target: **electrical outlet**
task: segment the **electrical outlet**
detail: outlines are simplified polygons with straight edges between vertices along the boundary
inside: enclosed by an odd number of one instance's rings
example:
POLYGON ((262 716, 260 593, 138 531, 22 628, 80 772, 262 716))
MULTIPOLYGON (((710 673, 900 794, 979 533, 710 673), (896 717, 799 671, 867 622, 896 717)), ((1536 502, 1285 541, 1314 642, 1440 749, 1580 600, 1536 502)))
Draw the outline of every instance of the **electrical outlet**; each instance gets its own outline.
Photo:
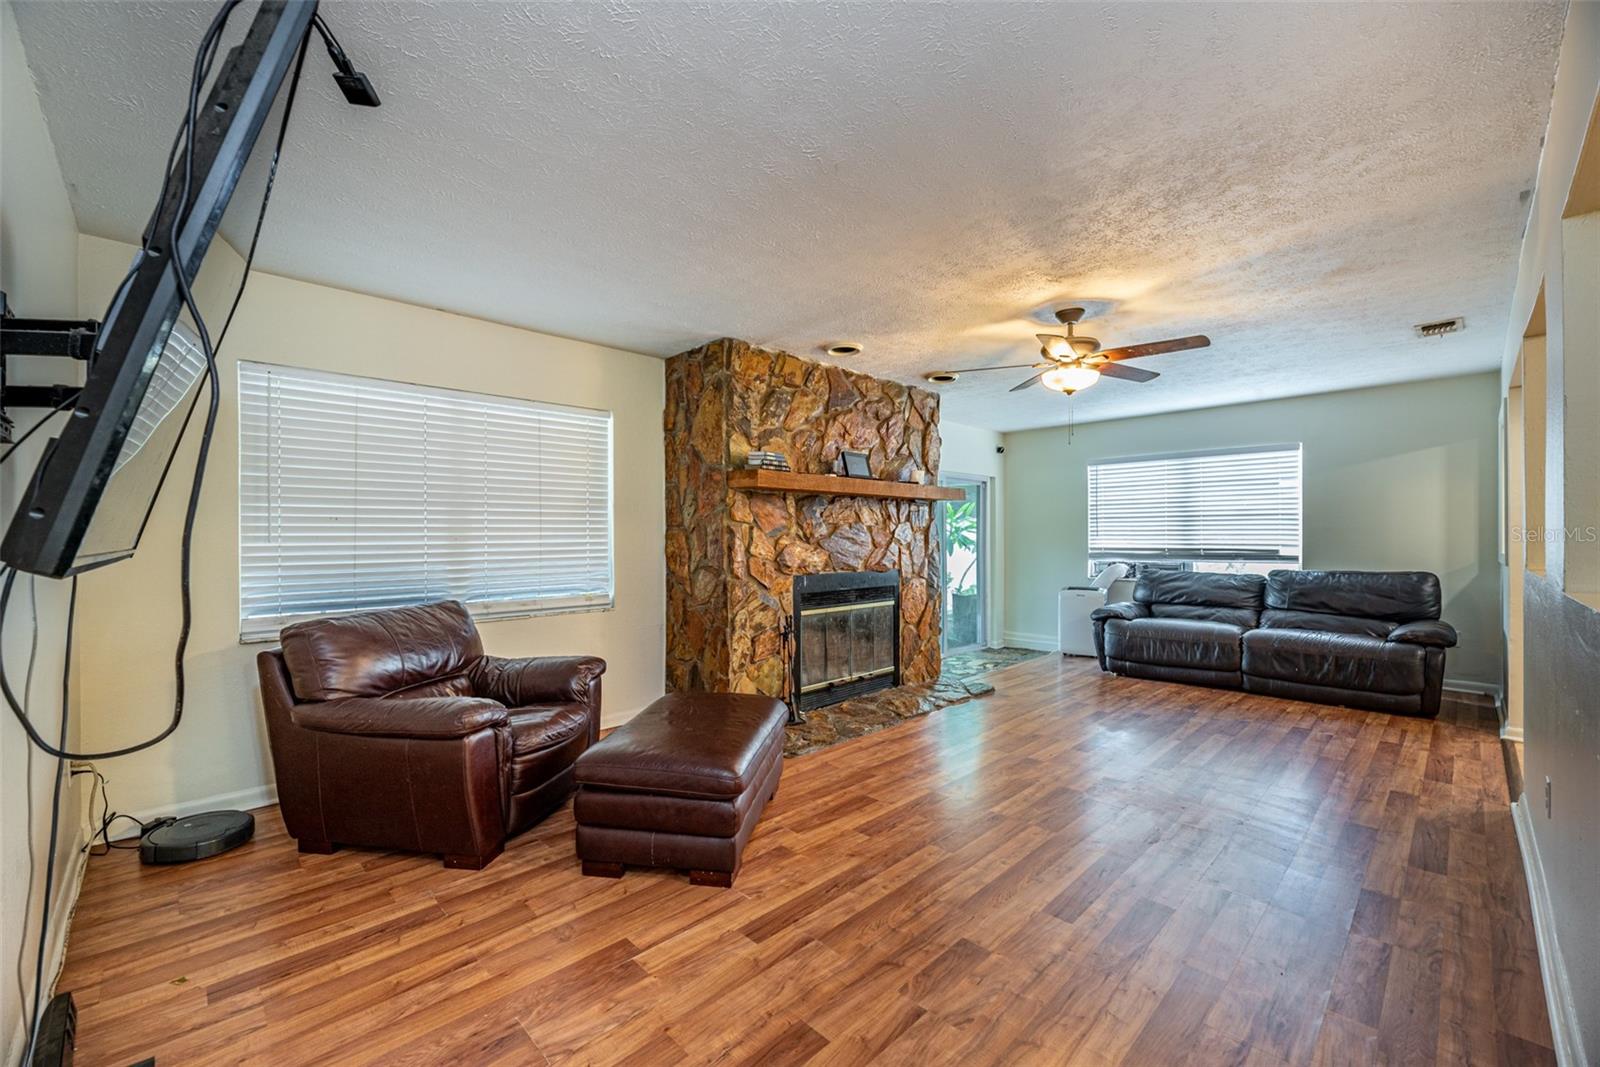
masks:
POLYGON ((1544 782, 1544 803, 1545 813, 1548 818, 1552 817, 1552 782, 1550 777, 1546 776, 1544 782))

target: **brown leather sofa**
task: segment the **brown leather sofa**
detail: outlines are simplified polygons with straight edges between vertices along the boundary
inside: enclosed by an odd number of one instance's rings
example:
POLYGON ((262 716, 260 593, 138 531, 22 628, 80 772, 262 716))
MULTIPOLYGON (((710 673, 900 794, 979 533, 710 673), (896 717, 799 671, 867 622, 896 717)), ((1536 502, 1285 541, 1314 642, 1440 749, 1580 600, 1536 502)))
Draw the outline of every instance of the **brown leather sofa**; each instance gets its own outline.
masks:
POLYGON ((479 869, 501 853, 506 838, 526 830, 560 806, 574 790, 574 763, 598 736, 604 661, 594 657, 503 658, 485 655, 477 629, 463 604, 451 601, 295 624, 281 632, 282 648, 260 653, 257 660, 282 815, 301 852, 325 853, 346 845, 440 853, 446 866, 479 869))
POLYGON ((1292 699, 1433 717, 1439 710, 1446 650, 1456 644, 1455 629, 1440 620, 1441 594, 1438 577, 1428 572, 1387 572, 1274 570, 1264 580, 1260 575, 1156 571, 1139 576, 1132 601, 1107 605, 1092 612, 1097 654, 1102 668, 1120 675, 1238 689, 1292 699))

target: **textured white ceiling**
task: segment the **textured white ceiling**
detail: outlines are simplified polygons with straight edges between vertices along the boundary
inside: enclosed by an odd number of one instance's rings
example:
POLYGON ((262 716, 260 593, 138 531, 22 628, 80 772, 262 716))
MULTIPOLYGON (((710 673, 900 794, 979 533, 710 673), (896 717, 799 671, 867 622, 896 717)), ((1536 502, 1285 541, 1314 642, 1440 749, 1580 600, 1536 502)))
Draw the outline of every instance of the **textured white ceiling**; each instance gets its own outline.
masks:
MULTIPOLYGON (((725 333, 808 355, 835 338, 865 343, 851 367, 911 382, 928 370, 1031 360, 1035 319, 1063 302, 1108 301, 1110 310, 1087 326, 1109 346, 1204 331, 1210 350, 1144 360, 1163 377, 1147 385, 1106 381, 1074 401, 1076 419, 1093 420, 1490 369, 1498 365, 1518 245, 1549 103, 1563 4, 1394 4, 386 3, 329 1, 323 11, 385 102, 377 112, 345 107, 320 47, 310 58, 257 264, 271 271, 664 356, 725 333), (1412 323, 1463 314, 1467 331, 1438 341, 1415 340, 1412 323)), ((214 4, 18 2, 18 22, 82 230, 135 241, 154 199, 193 49, 214 4)), ((943 387, 948 417, 1005 430, 1064 422, 1065 400, 1042 389, 1007 394, 1021 375, 997 372, 943 387)), ((232 211, 224 232, 242 247, 253 210, 232 211)), ((253 207, 260 174, 241 193, 253 207)))

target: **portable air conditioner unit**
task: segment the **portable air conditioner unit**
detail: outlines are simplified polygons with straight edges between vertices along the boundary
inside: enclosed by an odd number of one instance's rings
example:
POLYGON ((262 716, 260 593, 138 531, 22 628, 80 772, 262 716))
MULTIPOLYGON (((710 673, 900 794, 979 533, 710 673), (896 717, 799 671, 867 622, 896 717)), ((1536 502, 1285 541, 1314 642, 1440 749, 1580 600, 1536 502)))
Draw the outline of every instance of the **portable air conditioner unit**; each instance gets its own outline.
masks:
POLYGON ((1059 650, 1064 655, 1095 656, 1091 613, 1097 608, 1106 604, 1111 584, 1127 575, 1128 567, 1124 564, 1117 563, 1106 566, 1091 586, 1075 586, 1062 589, 1059 594, 1058 637, 1059 650))

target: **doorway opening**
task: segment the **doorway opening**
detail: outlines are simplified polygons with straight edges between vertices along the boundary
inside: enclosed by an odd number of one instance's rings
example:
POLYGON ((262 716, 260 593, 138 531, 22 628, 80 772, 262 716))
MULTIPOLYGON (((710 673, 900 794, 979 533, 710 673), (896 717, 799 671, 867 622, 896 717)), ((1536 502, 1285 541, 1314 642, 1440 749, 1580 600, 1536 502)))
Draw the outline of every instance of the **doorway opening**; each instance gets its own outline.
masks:
POLYGON ((940 557, 943 610, 942 646, 946 653, 985 647, 989 644, 989 573, 989 479, 948 473, 939 479, 943 486, 963 490, 963 499, 942 502, 939 526, 941 547, 940 557))

